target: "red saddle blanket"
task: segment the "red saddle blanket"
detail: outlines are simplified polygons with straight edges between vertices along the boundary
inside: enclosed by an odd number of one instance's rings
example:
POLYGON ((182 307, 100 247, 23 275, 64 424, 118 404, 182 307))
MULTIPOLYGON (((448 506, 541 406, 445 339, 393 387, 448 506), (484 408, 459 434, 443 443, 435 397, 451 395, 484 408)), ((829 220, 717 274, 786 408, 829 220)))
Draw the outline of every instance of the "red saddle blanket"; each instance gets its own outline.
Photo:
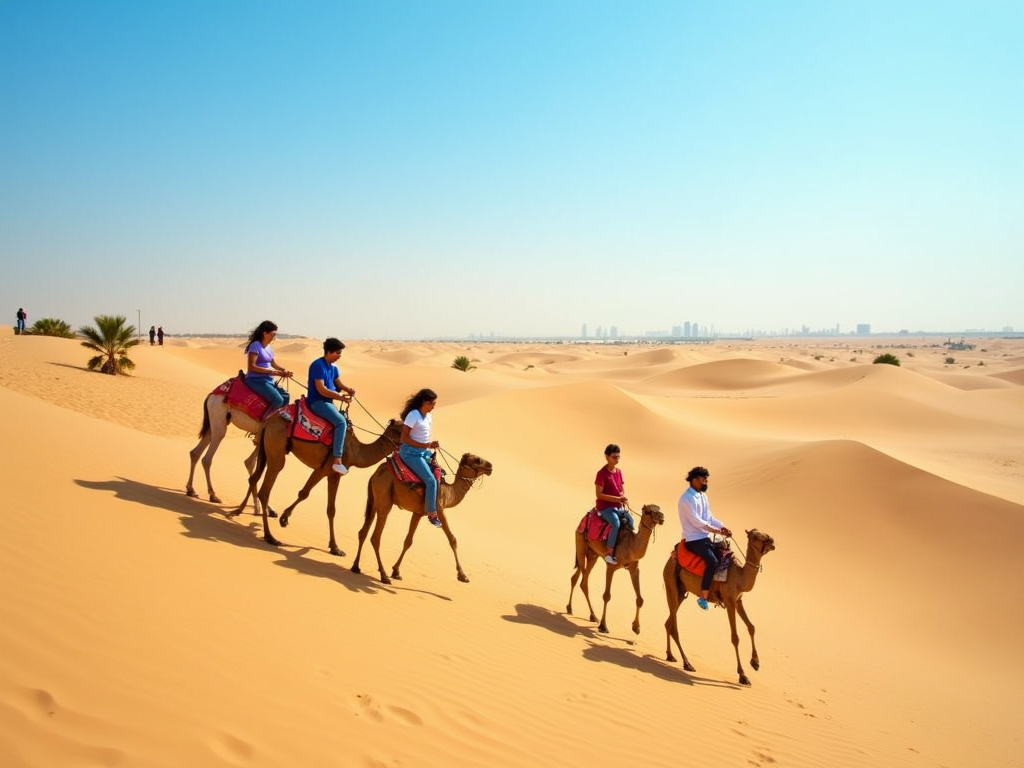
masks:
POLYGON ((610 530, 610 524, 602 518, 595 508, 591 508, 582 518, 576 530, 577 533, 586 533, 587 540, 607 540, 610 530))
MULTIPOLYGON (((387 463, 397 480, 410 485, 423 485, 423 482, 408 465, 403 462, 396 450, 387 459, 387 463)), ((434 459, 431 464, 436 480, 440 485, 443 471, 434 459)))
POLYGON ((296 401, 285 407, 285 409, 291 418, 291 437, 297 439, 309 442, 319 442, 329 446, 333 445, 333 436, 334 428, 332 424, 315 413, 308 406, 304 395, 296 401))
MULTIPOLYGON (((676 548, 677 560, 682 568, 698 576, 702 576, 706 569, 706 563, 701 557, 685 548, 683 542, 679 542, 676 548)), ((732 552, 726 547, 716 546, 716 554, 719 559, 719 565, 716 571, 716 576, 727 570, 732 563, 732 552)))
POLYGON ((224 382, 214 389, 210 394, 218 395, 224 397, 227 404, 243 411, 256 421, 261 421, 267 406, 267 401, 260 395, 251 389, 244 381, 244 377, 240 374, 224 382))

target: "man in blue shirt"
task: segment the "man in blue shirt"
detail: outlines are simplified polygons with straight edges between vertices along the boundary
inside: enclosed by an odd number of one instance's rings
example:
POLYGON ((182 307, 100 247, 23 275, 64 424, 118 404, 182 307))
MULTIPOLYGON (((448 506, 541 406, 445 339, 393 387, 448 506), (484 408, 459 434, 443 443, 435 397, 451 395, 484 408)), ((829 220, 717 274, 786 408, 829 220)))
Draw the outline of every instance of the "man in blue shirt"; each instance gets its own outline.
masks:
POLYGON ((345 386, 340 379, 340 374, 336 364, 345 346, 338 338, 330 337, 323 342, 324 355, 316 360, 309 366, 307 403, 313 412, 332 423, 334 430, 332 448, 334 459, 332 469, 342 475, 347 473, 348 469, 342 462, 344 446, 348 423, 344 414, 339 411, 332 401, 349 402, 355 393, 354 389, 345 386))

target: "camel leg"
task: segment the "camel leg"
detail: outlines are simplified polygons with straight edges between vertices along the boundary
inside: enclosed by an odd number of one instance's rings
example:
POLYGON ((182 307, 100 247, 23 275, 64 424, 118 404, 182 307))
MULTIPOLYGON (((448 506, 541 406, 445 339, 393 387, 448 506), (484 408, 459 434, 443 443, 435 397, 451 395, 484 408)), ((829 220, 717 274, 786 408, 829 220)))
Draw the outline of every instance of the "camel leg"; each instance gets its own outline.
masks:
POLYGON ((388 515, 390 511, 390 506, 387 510, 379 509, 376 512, 376 522, 370 541, 376 557, 381 581, 385 584, 390 584, 391 581, 386 574, 384 568, 380 555, 379 548, 383 530, 386 524, 388 515))
POLYGON ((641 608, 644 603, 641 593, 639 580, 640 576, 639 572, 638 563, 633 563, 628 569, 630 573, 632 583, 636 598, 636 611, 634 621, 632 625, 632 629, 635 634, 639 635, 640 631, 640 622, 639 617, 641 608))
POLYGON ((737 601, 737 610, 740 617, 747 627, 752 647, 752 653, 750 661, 752 667, 755 671, 759 669, 759 659, 755 643, 755 628, 748 616, 744 607, 741 596, 737 601))
MULTIPOLYGON (((214 503, 222 503, 221 499, 217 496, 212 485, 211 468, 213 459, 227 431, 227 421, 211 417, 209 429, 207 434, 208 446, 201 460, 207 485, 209 500, 214 503)), ((203 440, 192 451, 198 456, 203 440)), ((190 487, 192 478, 190 473, 190 487)))
POLYGON ((327 514, 329 525, 329 550, 332 555, 339 556, 345 556, 344 552, 338 548, 335 537, 334 523, 336 511, 336 498, 341 476, 337 473, 332 471, 328 477, 328 497, 327 514))
POLYGON ((447 538, 455 559, 458 580, 463 583, 469 583, 468 577, 462 568, 461 564, 458 557, 457 546, 457 539, 451 531, 444 512, 442 509, 439 513, 439 517, 442 522, 442 528, 447 538))
POLYGON ((580 583, 580 588, 586 600, 589 611, 589 621, 596 622, 597 618, 590 599, 589 590, 589 579, 593 566, 598 558, 589 551, 585 555, 585 562, 580 583))
POLYGON ((296 499, 292 504, 287 507, 281 515, 279 522, 282 527, 287 527, 292 512, 297 505, 308 497, 311 491, 319 482, 324 476, 319 469, 315 469, 311 474, 304 485, 300 490, 296 499))
MULTIPOLYGON (((271 532, 269 526, 268 514, 269 496, 278 475, 285 463, 285 456, 267 457, 266 476, 258 493, 254 493, 254 502, 257 506, 258 511, 262 514, 264 534, 263 539, 272 546, 278 546, 282 543, 276 539, 271 532)), ((258 475, 254 474, 250 479, 250 490, 254 490, 258 475)), ((258 465, 257 472, 261 471, 258 465)))
POLYGON ((403 549, 398 559, 395 563, 392 569, 391 577, 401 581, 400 567, 406 553, 411 547, 413 541, 414 535, 423 516, 414 512, 411 516, 409 527, 403 543, 403 549))
MULTIPOLYGON (((669 615, 665 622, 666 634, 666 660, 670 662, 676 662, 671 650, 671 642, 674 640, 682 658, 684 669, 690 672, 696 671, 695 667, 691 664, 681 646, 678 630, 677 613, 681 601, 679 584, 675 571, 666 576, 665 584, 669 615)), ((685 596, 685 591, 681 594, 685 596)), ((668 567, 671 568, 671 562, 668 567)))
POLYGON ((373 485, 373 477, 371 477, 367 484, 367 500, 364 515, 364 522, 359 531, 357 536, 358 540, 357 552, 351 570, 354 573, 362 573, 359 565, 361 554, 366 537, 375 516, 373 485))
POLYGON ((728 614, 731 634, 731 641, 734 647, 740 684, 750 686, 751 682, 747 676, 740 660, 739 651, 739 639, 736 627, 736 605, 734 601, 729 601, 726 606, 728 614))
POLYGON ((610 600, 611 594, 611 583, 615 572, 620 566, 607 564, 606 571, 606 583, 603 595, 603 608, 599 626, 598 628, 600 632, 607 633, 608 631, 606 619, 607 606, 610 600))
POLYGON ((207 432, 201 436, 199 443, 190 451, 190 469, 188 479, 186 485, 186 494, 191 497, 198 497, 198 493, 194 489, 194 476, 196 467, 203 452, 210 442, 210 434, 207 432))

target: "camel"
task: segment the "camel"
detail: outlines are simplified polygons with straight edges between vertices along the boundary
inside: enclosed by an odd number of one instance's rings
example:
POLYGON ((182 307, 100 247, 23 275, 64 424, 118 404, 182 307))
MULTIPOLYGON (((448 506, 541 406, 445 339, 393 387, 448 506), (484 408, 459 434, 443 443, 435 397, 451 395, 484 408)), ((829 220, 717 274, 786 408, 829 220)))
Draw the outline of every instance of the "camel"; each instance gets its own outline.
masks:
MULTIPOLYGON (((289 437, 290 423, 279 415, 273 415, 267 422, 259 441, 257 465, 249 480, 249 492, 241 505, 227 516, 232 517, 242 512, 250 494, 263 518, 264 540, 275 547, 281 543, 270 532, 268 522, 269 496, 278 475, 285 464, 286 454, 290 451, 304 464, 313 470, 297 498, 281 515, 280 525, 286 527, 292 511, 325 476, 328 480, 328 496, 327 515, 329 523, 329 550, 332 555, 341 556, 346 554, 337 547, 334 528, 337 492, 341 475, 332 470, 332 448, 324 443, 294 440, 289 437), (255 488, 265 468, 267 474, 258 492, 255 488)), ((397 448, 401 437, 402 423, 392 418, 382 434, 371 443, 361 443, 355 436, 351 421, 346 435, 342 461, 349 468, 362 468, 374 465, 397 448)))
MULTIPOLYGON (((255 420, 243 410, 227 403, 224 394, 212 393, 205 398, 203 421, 199 435, 200 441, 190 452, 190 470, 186 486, 186 494, 191 497, 199 497, 193 486, 195 469, 201 455, 210 501, 216 503, 223 503, 212 488, 211 467, 213 459, 227 431, 227 425, 231 423, 248 433, 254 434, 258 443, 258 437, 263 428, 263 422, 255 420)), ((258 444, 244 463, 250 475, 255 466, 258 450, 258 444)))
MULTIPOLYGON (((403 558, 412 545, 413 538, 420 521, 425 515, 425 502, 421 487, 412 488, 396 480, 391 469, 384 463, 379 466, 369 480, 364 522, 358 534, 359 544, 352 569, 352 573, 361 573, 359 561, 366 536, 372 522, 376 519, 376 525, 370 539, 376 556, 381 582, 387 584, 391 583, 384 569, 379 550, 380 541, 390 511, 394 505, 412 512, 412 516, 401 554, 393 567, 391 578, 401 580, 400 568, 403 558)), ((469 581, 458 559, 457 541, 450 528, 444 511, 460 503, 477 478, 492 473, 492 463, 467 452, 461 458, 452 483, 439 482, 437 500, 438 516, 455 558, 458 580, 464 583, 469 581)))
MULTIPOLYGON (((614 573, 621 568, 629 571, 636 598, 636 612, 632 627, 634 634, 640 634, 639 613, 644 601, 641 595, 639 579, 639 561, 644 557, 655 526, 664 524, 664 515, 657 504, 643 505, 638 532, 634 533, 627 525, 621 528, 614 552, 617 565, 607 564, 605 589, 603 595, 603 609, 598 630, 603 633, 607 633, 606 613, 611 594, 610 587, 614 573)), ((590 611, 590 621, 597 621, 589 596, 589 574, 596 561, 611 552, 604 540, 588 540, 586 531, 575 533, 576 556, 575 569, 571 578, 570 593, 566 611, 572 615, 572 594, 578 580, 590 611)))
MULTIPOLYGON (((755 628, 749 619, 742 601, 743 594, 752 590, 760 569, 760 561, 765 554, 775 549, 775 543, 771 536, 756 529, 747 530, 748 542, 744 565, 731 564, 725 581, 712 581, 708 600, 725 606, 729 619, 732 643, 735 650, 740 684, 748 686, 752 683, 746 675, 739 656, 739 639, 736 627, 736 612, 747 626, 752 647, 751 665, 755 671, 759 669, 759 660, 754 640, 755 628)), ((677 622, 677 610, 687 592, 700 595, 701 577, 680 567, 674 549, 663 570, 669 613, 665 623, 667 639, 667 661, 675 662, 670 643, 674 639, 682 657, 684 669, 690 672, 696 671, 680 645, 677 622)))

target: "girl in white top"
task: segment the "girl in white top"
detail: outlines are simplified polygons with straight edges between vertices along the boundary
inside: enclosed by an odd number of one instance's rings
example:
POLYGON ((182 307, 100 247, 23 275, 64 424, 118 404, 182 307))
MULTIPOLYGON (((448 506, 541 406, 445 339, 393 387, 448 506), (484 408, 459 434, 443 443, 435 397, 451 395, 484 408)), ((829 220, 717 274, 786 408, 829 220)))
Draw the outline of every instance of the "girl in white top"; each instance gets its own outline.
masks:
POLYGON ((437 514, 437 481, 431 466, 432 451, 440 446, 438 441, 432 439, 432 413, 436 405, 437 395, 433 390, 425 388, 409 397, 401 413, 403 424, 399 456, 425 484, 425 511, 431 524, 437 527, 443 526, 437 514))

